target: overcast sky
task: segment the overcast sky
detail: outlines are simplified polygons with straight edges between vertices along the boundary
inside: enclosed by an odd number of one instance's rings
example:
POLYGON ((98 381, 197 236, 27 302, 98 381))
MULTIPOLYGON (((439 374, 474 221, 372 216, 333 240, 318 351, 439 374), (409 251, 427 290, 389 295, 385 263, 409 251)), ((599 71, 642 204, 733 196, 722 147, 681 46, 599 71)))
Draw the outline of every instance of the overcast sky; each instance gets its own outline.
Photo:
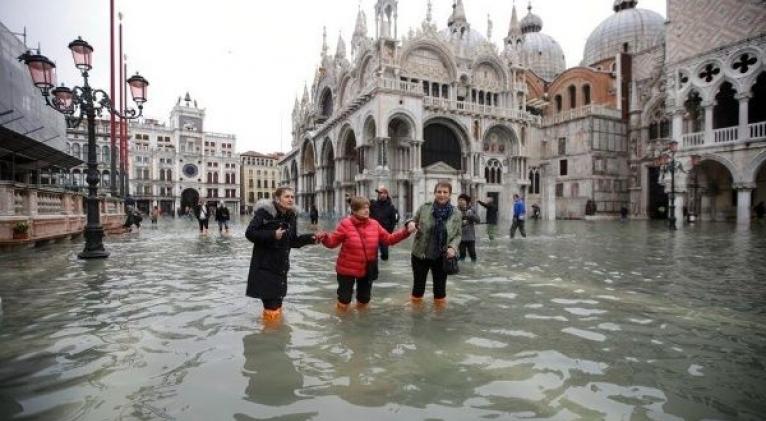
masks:
MULTIPOLYGON (((146 116, 166 121, 177 98, 188 91, 206 111, 206 130, 237 135, 237 151, 255 150, 260 152, 287 151, 290 146, 290 115, 296 94, 302 94, 304 82, 311 83, 319 61, 323 26, 327 26, 329 50, 334 53, 339 31, 349 46, 359 4, 358 0, 230 0, 204 1, 175 0, 116 0, 116 8, 124 13, 124 48, 130 73, 138 71, 150 81, 149 101, 145 106, 146 116)), ((59 80, 71 85, 79 82, 66 45, 80 35, 94 46, 93 85, 108 89, 109 64, 109 0, 1 0, 0 21, 11 30, 21 32, 26 26, 29 46, 42 45, 42 52, 57 63, 59 80)), ((587 37, 598 24, 612 13, 613 0, 533 0, 533 11, 544 19, 543 32, 552 36, 563 46, 568 67, 579 64, 587 37)), ((494 24, 492 39, 500 48, 509 26, 512 0, 464 0, 468 20, 474 29, 486 34, 488 13, 494 24)), ((427 0, 399 0, 399 36, 422 23, 425 16, 427 0)), ((440 28, 445 28, 453 0, 433 0, 433 19, 440 28)), ((666 17, 666 0, 640 0, 639 7, 651 9, 666 17)), ((369 31, 374 32, 374 0, 362 0, 361 6, 367 14, 369 31)), ((526 14, 527 0, 516 1, 520 19, 526 14)))

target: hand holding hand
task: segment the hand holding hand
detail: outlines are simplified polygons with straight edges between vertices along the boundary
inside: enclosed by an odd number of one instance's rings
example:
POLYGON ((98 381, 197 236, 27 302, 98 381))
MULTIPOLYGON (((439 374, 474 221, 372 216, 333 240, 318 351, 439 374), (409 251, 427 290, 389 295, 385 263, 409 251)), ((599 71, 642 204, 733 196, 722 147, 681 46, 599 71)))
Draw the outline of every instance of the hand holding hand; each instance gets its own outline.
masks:
POLYGON ((275 237, 277 240, 281 240, 286 230, 281 227, 279 227, 275 232, 275 237))
POLYGON ((450 247, 448 247, 446 251, 447 255, 447 257, 452 258, 456 256, 456 253, 454 248, 450 247))
POLYGON ((326 232, 319 230, 314 235, 315 241, 317 244, 322 242, 327 236, 328 235, 326 232))
POLYGON ((415 222, 413 221, 409 221, 406 225, 407 232, 411 234, 416 231, 417 231, 417 226, 415 222))

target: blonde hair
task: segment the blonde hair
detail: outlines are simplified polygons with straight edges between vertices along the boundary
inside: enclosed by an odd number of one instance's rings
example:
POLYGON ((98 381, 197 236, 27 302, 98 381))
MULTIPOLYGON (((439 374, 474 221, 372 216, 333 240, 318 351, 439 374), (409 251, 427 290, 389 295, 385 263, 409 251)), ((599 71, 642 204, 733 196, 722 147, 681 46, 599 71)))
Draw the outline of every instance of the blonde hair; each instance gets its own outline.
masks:
POLYGON ((368 207, 370 206, 370 202, 367 198, 358 196, 356 196, 351 199, 350 206, 352 211, 355 212, 361 209, 366 206, 368 207))

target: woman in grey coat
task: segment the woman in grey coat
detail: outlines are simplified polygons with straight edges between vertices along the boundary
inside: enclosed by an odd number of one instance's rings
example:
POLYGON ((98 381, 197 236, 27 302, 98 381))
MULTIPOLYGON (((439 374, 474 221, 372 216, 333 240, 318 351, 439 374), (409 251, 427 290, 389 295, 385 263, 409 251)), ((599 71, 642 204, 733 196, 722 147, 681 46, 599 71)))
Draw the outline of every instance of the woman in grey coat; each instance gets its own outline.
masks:
POLYGON ((470 257, 472 262, 476 262, 475 239, 476 241, 475 230, 475 224, 480 223, 480 219, 475 211, 471 206, 471 197, 465 194, 461 194, 458 198, 458 207, 462 215, 462 238, 459 247, 459 260, 464 260, 466 256, 466 252, 470 257))

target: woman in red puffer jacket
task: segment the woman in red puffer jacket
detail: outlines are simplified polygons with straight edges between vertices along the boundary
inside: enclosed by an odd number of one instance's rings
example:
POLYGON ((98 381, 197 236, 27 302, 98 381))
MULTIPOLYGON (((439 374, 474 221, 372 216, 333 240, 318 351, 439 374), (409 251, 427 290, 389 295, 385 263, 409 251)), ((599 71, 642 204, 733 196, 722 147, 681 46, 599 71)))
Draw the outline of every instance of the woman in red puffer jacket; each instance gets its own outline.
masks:
POLYGON ((343 311, 347 309, 351 301, 355 282, 357 287, 356 297, 358 309, 365 306, 370 302, 372 282, 377 275, 368 273, 369 263, 377 266, 377 252, 379 244, 394 245, 408 237, 415 229, 415 224, 411 221, 405 224, 404 228, 390 235, 376 220, 369 218, 369 200, 362 197, 356 197, 351 200, 352 214, 341 220, 334 233, 320 235, 320 239, 326 247, 331 248, 342 246, 336 264, 338 287, 337 293, 338 299, 337 308, 343 311))

